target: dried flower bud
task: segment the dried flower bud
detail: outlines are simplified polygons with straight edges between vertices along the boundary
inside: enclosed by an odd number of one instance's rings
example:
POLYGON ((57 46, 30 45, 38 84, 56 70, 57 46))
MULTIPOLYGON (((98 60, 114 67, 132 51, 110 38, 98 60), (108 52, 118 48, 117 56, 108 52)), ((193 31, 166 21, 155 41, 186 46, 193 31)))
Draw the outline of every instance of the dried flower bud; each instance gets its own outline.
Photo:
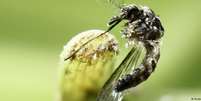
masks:
POLYGON ((105 32, 104 31, 98 30, 87 30, 89 31, 82 32, 78 34, 74 37, 65 45, 60 57, 62 66, 62 70, 61 71, 62 73, 60 81, 60 92, 61 100, 59 101, 88 101, 94 99, 106 80, 108 79, 112 72, 114 68, 114 58, 116 53, 117 55, 118 51, 118 44, 116 40, 112 34, 109 33, 101 34, 105 32))

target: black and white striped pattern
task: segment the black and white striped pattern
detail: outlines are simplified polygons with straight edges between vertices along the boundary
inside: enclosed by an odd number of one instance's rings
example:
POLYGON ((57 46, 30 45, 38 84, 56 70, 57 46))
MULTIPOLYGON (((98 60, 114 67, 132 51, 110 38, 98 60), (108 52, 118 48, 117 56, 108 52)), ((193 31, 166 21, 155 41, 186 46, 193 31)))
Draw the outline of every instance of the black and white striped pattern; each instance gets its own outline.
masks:
POLYGON ((152 72, 154 72, 156 66, 160 57, 160 50, 159 43, 157 42, 147 41, 144 45, 146 50, 146 54, 144 59, 142 63, 140 64, 138 68, 136 68, 129 74, 127 74, 117 81, 117 83, 115 87, 115 90, 118 92, 120 92, 127 89, 132 87, 136 87, 139 84, 148 79, 152 72))

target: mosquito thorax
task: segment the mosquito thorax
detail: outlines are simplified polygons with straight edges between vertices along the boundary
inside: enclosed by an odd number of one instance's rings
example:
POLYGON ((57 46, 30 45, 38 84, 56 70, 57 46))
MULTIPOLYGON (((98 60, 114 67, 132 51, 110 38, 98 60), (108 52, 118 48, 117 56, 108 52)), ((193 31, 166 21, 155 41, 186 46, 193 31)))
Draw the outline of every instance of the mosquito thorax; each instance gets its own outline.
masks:
POLYGON ((120 16, 122 16, 122 19, 127 21, 125 25, 123 30, 122 31, 123 36, 127 39, 128 39, 128 42, 131 41, 130 43, 135 40, 142 41, 152 40, 156 40, 160 39, 163 35, 164 30, 160 21, 159 17, 155 15, 155 13, 148 7, 144 6, 138 7, 135 5, 129 5, 121 8, 121 12, 120 16))

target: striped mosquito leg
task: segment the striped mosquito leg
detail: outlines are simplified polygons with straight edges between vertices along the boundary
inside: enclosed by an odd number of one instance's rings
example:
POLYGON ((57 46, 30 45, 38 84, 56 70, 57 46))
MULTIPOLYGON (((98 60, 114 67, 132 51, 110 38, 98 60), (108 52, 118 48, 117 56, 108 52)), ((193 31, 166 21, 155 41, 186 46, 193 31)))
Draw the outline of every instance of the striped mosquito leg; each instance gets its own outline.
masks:
POLYGON ((115 89, 118 93, 119 92, 123 91, 132 87, 135 87, 144 81, 148 79, 151 74, 155 69, 155 68, 160 56, 160 51, 158 42, 148 41, 144 43, 144 45, 146 49, 146 55, 143 61, 138 68, 135 68, 132 73, 128 74, 124 76, 123 77, 123 78, 117 81, 117 86, 116 84, 115 89))

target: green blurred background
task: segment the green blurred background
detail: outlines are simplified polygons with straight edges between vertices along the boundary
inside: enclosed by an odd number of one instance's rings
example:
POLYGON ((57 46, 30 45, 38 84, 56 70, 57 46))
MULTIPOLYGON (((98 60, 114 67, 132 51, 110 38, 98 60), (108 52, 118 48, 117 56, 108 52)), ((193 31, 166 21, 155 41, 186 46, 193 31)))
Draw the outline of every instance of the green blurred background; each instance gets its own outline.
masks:
MULTIPOLYGON (((0 101, 54 101, 56 88, 56 83, 59 59, 59 55, 62 50, 64 44, 73 36, 82 31, 90 29, 105 29, 107 28, 106 24, 109 18, 118 13, 118 9, 102 0, 0 0, 0 101)), ((136 101, 191 101, 193 97, 201 98, 201 44, 200 46, 201 38, 201 20, 200 22, 201 14, 201 1, 197 0, 132 0, 124 2, 146 5, 153 9, 159 15, 166 30, 161 50, 161 58, 158 67, 150 79, 135 89, 133 95, 127 99, 132 99, 136 101)), ((119 31, 122 27, 118 27, 112 31, 121 43, 121 51, 118 58, 119 62, 125 54, 124 42, 120 37, 119 31)))

